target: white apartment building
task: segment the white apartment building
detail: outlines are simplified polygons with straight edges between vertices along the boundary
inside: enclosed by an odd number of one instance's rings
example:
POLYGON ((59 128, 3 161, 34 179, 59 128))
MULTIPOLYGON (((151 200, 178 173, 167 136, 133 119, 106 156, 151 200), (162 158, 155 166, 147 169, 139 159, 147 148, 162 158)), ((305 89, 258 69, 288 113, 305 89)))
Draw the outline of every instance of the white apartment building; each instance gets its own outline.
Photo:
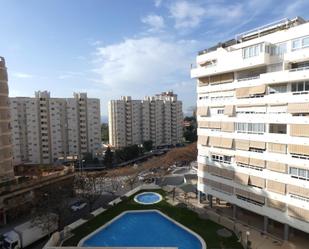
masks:
POLYGON ((172 92, 163 92, 163 93, 150 97, 146 96, 143 100, 132 100, 130 96, 123 97, 119 100, 112 100, 108 102, 109 122, 109 141, 112 146, 118 148, 136 144, 141 144, 145 141, 151 140, 154 146, 168 145, 180 143, 182 140, 182 122, 183 118, 182 109, 182 102, 177 99, 177 95, 172 92))
POLYGON ((5 60, 3 57, 0 57, 0 181, 4 181, 9 179, 13 177, 14 173, 12 163, 12 145, 11 137, 10 114, 9 108, 8 91, 8 78, 5 60))
POLYGON ((13 153, 13 161, 14 165, 23 163, 40 164, 50 164, 61 158, 73 157, 77 159, 81 159, 84 153, 91 153, 95 155, 101 147, 100 116, 100 103, 99 99, 87 98, 87 93, 74 93, 74 98, 51 98, 49 92, 45 91, 41 92, 35 92, 35 98, 25 97, 18 97, 10 98, 11 121, 12 125, 13 153))
POLYGON ((247 210, 260 217, 265 231, 268 230, 270 222, 279 224, 286 240, 291 230, 309 232, 309 23, 298 17, 292 20, 285 19, 238 35, 234 39, 211 48, 200 52, 196 59, 197 67, 191 70, 191 77, 197 79, 198 151, 198 190, 205 194, 211 202, 214 197, 232 204, 234 218, 237 218, 237 210, 247 210))

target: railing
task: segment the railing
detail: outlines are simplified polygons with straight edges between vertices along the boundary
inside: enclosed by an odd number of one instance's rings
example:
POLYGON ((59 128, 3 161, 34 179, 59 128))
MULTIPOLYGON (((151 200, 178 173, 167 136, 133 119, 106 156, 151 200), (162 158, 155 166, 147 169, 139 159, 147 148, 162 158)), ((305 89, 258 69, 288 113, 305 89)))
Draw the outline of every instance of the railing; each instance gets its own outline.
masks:
POLYGON ((236 80, 239 82, 243 81, 247 81, 251 80, 258 79, 260 78, 259 74, 258 76, 249 77, 238 79, 236 80))
POLYGON ((305 66, 307 67, 294 68, 289 70, 289 72, 294 72, 298 71, 309 70, 309 66, 305 66))

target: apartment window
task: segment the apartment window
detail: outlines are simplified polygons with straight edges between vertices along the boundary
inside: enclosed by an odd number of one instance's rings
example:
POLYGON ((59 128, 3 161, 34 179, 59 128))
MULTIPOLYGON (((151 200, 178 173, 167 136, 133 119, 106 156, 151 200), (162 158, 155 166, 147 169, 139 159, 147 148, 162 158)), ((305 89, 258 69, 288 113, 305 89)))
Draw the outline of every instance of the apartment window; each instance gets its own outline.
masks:
POLYGON ((224 114, 224 109, 218 109, 217 112, 217 114, 224 114))
POLYGON ((287 91, 287 85, 272 85, 274 86, 269 86, 269 94, 284 93, 288 92, 287 91))
POLYGON ((292 92, 296 92, 309 91, 309 81, 306 81, 302 82, 292 83, 291 88, 292 88, 292 92))
POLYGON ((269 133, 287 134, 287 125, 285 124, 269 124, 269 133))
POLYGON ((286 43, 282 43, 271 46, 270 51, 270 55, 274 55, 278 56, 282 55, 287 52, 287 43, 285 42, 286 43))
POLYGON ((309 36, 305 37, 299 38, 298 39, 294 39, 292 42, 292 51, 304 48, 309 47, 309 36))
POLYGON ((290 167, 289 169, 289 173, 291 176, 291 177, 303 180, 305 180, 309 181, 309 170, 303 169, 302 168, 290 167))
POLYGON ((254 45, 249 47, 243 48, 243 58, 245 59, 257 56, 258 56, 261 50, 262 53, 262 44, 256 44, 258 45, 254 45))
POLYGON ((236 131, 240 133, 246 133, 259 134, 263 134, 265 131, 265 124, 263 123, 236 123, 236 131))
POLYGON ((219 155, 212 155, 212 161, 223 163, 225 163, 230 164, 231 162, 231 156, 219 155))

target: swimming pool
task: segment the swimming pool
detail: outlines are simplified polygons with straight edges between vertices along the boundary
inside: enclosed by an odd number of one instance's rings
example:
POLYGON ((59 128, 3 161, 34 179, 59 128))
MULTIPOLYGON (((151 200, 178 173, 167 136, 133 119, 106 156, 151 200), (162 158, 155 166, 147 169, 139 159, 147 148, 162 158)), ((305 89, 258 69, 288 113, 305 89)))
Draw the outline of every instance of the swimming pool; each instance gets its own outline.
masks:
POLYGON ((83 247, 175 247, 179 249, 206 249, 206 245, 203 239, 198 235, 182 225, 157 210, 144 210, 140 211, 128 211, 124 212, 80 241, 78 246, 83 247))
POLYGON ((153 192, 144 192, 139 194, 134 197, 134 201, 140 204, 148 205, 157 203, 161 201, 162 200, 162 196, 160 194, 153 192))

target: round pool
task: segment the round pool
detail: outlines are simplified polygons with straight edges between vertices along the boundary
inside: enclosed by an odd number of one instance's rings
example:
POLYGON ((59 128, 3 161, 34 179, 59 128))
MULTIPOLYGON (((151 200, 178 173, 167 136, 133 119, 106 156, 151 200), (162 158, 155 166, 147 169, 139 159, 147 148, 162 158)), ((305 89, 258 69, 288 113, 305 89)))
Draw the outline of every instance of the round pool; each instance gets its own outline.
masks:
POLYGON ((140 204, 147 205, 149 205, 157 203, 161 201, 162 200, 162 196, 160 194, 153 192, 144 192, 139 194, 134 197, 134 201, 140 204))

